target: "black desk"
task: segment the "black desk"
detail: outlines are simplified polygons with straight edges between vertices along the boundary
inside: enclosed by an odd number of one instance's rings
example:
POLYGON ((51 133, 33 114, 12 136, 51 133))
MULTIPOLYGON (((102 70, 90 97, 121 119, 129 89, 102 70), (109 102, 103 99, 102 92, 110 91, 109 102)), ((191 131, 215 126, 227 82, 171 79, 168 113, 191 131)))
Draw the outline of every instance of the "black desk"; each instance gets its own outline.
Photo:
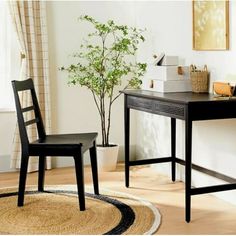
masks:
POLYGON ((194 195, 220 191, 236 189, 236 180, 223 174, 192 164, 191 152, 192 152, 192 121, 219 119, 236 118, 236 98, 217 98, 210 94, 195 94, 190 92, 182 93, 161 93, 142 90, 125 90, 121 92, 125 94, 124 105, 125 133, 125 179, 126 187, 129 187, 129 166, 169 162, 171 161, 172 181, 175 181, 175 170, 176 162, 185 166, 185 218, 188 223, 191 219, 191 196, 194 195), (133 109, 160 115, 166 116, 171 118, 171 156, 169 157, 131 161, 129 160, 130 150, 130 109, 133 109), (196 188, 191 188, 191 170, 193 169, 223 180, 230 183, 227 184, 196 188), (185 161, 176 157, 176 119, 185 120, 185 161))

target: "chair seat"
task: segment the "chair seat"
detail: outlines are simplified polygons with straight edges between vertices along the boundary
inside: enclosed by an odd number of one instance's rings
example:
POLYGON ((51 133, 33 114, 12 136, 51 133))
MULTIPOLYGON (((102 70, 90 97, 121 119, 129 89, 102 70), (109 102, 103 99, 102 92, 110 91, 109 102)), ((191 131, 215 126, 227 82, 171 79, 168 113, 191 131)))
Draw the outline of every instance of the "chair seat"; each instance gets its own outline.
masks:
POLYGON ((93 146, 93 142, 95 141, 98 134, 96 133, 81 133, 77 134, 64 134, 48 135, 43 139, 39 139, 29 144, 29 149, 30 155, 38 155, 39 151, 42 155, 42 151, 44 150, 44 155, 56 156, 71 155, 77 152, 80 147, 82 147, 82 151, 84 152, 93 146))

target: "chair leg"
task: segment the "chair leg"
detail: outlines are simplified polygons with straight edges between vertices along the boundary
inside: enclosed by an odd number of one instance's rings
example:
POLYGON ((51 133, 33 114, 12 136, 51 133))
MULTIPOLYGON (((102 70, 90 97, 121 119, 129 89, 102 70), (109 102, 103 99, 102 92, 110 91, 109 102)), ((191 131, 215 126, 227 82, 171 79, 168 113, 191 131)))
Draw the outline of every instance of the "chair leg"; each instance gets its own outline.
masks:
POLYGON ((24 196, 25 188, 27 173, 28 164, 29 156, 27 155, 23 155, 22 153, 21 162, 20 175, 19 182, 18 199, 18 207, 25 205, 24 204, 24 196))
POLYGON ((38 178, 38 191, 42 191, 40 192, 44 191, 44 185, 45 173, 45 169, 46 157, 44 156, 39 156, 39 163, 38 178))
POLYGON ((84 175, 83 160, 83 156, 82 151, 78 156, 74 156, 75 165, 75 169, 77 182, 78 195, 79 199, 80 211, 84 211, 85 209, 85 200, 84 183, 84 175))
POLYGON ((96 142, 94 141, 93 145, 94 146, 89 149, 90 153, 90 157, 91 163, 92 173, 94 189, 94 193, 97 195, 99 195, 99 191, 98 178, 97 161, 97 157, 96 142))

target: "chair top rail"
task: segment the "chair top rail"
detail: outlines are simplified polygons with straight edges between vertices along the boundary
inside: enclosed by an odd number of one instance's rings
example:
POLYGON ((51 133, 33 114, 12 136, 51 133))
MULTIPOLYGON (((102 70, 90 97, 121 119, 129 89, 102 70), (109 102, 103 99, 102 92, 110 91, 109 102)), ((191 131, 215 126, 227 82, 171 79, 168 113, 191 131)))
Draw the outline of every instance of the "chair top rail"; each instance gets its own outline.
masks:
POLYGON ((23 81, 18 81, 14 80, 11 82, 15 84, 15 87, 18 92, 21 91, 33 89, 34 85, 33 87, 33 83, 32 79, 28 79, 23 81))

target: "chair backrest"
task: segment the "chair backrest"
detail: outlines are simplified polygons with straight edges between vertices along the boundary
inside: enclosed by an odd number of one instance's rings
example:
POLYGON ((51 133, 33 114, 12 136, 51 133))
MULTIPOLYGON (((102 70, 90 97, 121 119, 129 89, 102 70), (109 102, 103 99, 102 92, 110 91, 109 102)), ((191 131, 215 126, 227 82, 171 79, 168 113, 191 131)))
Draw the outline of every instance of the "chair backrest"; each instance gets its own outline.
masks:
POLYGON ((29 140, 26 127, 30 125, 36 124, 37 128, 38 136, 39 139, 44 139, 46 135, 40 110, 35 90, 34 86, 33 81, 32 79, 26 79, 28 80, 20 81, 12 81, 12 85, 14 93, 15 102, 17 114, 18 123, 21 141, 22 147, 24 148, 29 144, 29 140), (19 92, 23 92, 29 90, 32 100, 32 106, 30 106, 22 108, 20 99, 19 92), (24 116, 23 114, 26 112, 30 112, 34 111, 34 119, 29 120, 25 121, 24 116))

